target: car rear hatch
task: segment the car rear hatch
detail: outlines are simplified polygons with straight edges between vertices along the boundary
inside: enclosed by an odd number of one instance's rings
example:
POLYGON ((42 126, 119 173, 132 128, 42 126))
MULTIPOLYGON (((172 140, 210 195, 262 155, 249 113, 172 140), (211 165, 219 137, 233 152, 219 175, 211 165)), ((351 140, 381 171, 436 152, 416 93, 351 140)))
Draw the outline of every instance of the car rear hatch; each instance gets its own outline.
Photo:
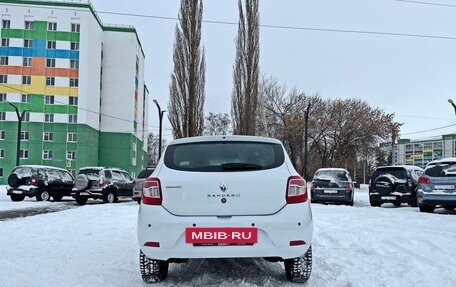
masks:
POLYGON ((284 161, 284 152, 281 144, 241 142, 210 142, 172 146, 168 147, 165 154, 165 166, 158 172, 162 193, 162 206, 173 214, 183 216, 217 216, 264 215, 276 213, 286 204, 286 195, 287 183, 290 173, 284 161))

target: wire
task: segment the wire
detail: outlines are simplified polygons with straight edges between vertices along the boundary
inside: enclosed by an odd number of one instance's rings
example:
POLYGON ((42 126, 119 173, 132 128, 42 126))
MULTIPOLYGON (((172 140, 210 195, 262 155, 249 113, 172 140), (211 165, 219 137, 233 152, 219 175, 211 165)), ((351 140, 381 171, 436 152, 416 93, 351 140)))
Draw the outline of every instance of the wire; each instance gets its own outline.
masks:
MULTIPOLYGON (((386 32, 374 31, 350 30, 342 29, 335 29, 319 28, 307 27, 289 26, 279 25, 259 24, 259 27, 280 29, 293 30, 302 30, 324 32, 349 33, 378 35, 387 36, 409 37, 422 38, 437 39, 446 40, 456 40, 456 37, 445 36, 431 35, 418 34, 404 33, 386 32)), ((122 16, 136 17, 158 19, 167 20, 171 20, 175 21, 179 19, 176 17, 168 17, 151 15, 139 14, 126 13, 106 11, 97 11, 97 13, 102 14, 106 14, 122 16)), ((238 25, 237 22, 222 21, 202 20, 203 23, 217 24, 230 25, 238 25)))
POLYGON ((451 124, 453 125, 449 125, 441 127, 431 129, 420 131, 408 133, 400 134, 403 135, 409 135, 421 133, 432 131, 443 129, 454 126, 456 126, 456 124, 451 124))
POLYGON ((393 1, 401 2, 417 4, 427 5, 438 6, 449 7, 456 8, 456 5, 449 4, 445 4, 432 2, 414 1, 410 0, 395 0, 393 1))

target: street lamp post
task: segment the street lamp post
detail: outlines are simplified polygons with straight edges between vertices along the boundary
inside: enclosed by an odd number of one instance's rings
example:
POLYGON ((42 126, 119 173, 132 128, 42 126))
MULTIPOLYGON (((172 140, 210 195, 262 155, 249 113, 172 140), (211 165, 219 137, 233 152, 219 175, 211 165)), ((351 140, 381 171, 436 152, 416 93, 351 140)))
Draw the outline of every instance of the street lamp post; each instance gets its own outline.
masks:
POLYGON ((448 99, 448 101, 453 107, 456 115, 456 104, 452 101, 454 100, 448 99))
POLYGON ((16 162, 16 166, 19 166, 20 162, 20 147, 21 135, 21 131, 22 121, 26 112, 30 111, 30 109, 26 109, 21 112, 19 112, 19 108, 17 106, 10 102, 6 100, 5 101, 14 108, 18 119, 18 123, 17 140, 17 145, 16 162))
POLYGON ((162 125, 163 115, 165 112, 165 110, 162 111, 160 105, 159 105, 157 100, 155 98, 153 101, 156 105, 158 110, 159 118, 159 147, 158 160, 160 159, 161 155, 162 137, 162 125))

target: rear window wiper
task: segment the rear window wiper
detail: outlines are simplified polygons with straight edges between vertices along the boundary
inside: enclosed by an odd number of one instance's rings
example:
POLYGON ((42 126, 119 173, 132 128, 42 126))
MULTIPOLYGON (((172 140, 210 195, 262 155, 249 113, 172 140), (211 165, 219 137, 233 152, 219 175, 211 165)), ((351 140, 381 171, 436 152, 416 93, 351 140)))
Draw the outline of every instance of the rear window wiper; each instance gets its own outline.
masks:
POLYGON ((232 170, 230 171, 239 170, 241 171, 246 170, 259 170, 263 169, 263 167, 259 165, 248 163, 224 163, 226 164, 222 164, 222 170, 232 170))

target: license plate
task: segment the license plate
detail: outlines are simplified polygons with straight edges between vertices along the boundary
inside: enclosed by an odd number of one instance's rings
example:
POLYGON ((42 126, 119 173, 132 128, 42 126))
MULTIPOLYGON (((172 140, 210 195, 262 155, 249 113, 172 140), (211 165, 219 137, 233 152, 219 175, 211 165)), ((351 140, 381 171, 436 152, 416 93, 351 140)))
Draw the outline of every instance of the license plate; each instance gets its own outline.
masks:
POLYGON ((455 186, 453 185, 435 185, 435 189, 440 190, 454 190, 455 186))
POLYGON ((17 190, 13 190, 12 193, 15 194, 22 194, 22 191, 17 190))
POLYGON ((186 243, 195 244, 253 244, 257 243, 258 237, 258 233, 257 228, 245 227, 232 227, 228 228, 186 228, 186 243))
POLYGON ((336 190, 324 190, 324 193, 327 194, 336 194, 339 192, 336 190))
POLYGON ((380 198, 387 200, 396 200, 396 197, 394 196, 383 196, 380 198))

